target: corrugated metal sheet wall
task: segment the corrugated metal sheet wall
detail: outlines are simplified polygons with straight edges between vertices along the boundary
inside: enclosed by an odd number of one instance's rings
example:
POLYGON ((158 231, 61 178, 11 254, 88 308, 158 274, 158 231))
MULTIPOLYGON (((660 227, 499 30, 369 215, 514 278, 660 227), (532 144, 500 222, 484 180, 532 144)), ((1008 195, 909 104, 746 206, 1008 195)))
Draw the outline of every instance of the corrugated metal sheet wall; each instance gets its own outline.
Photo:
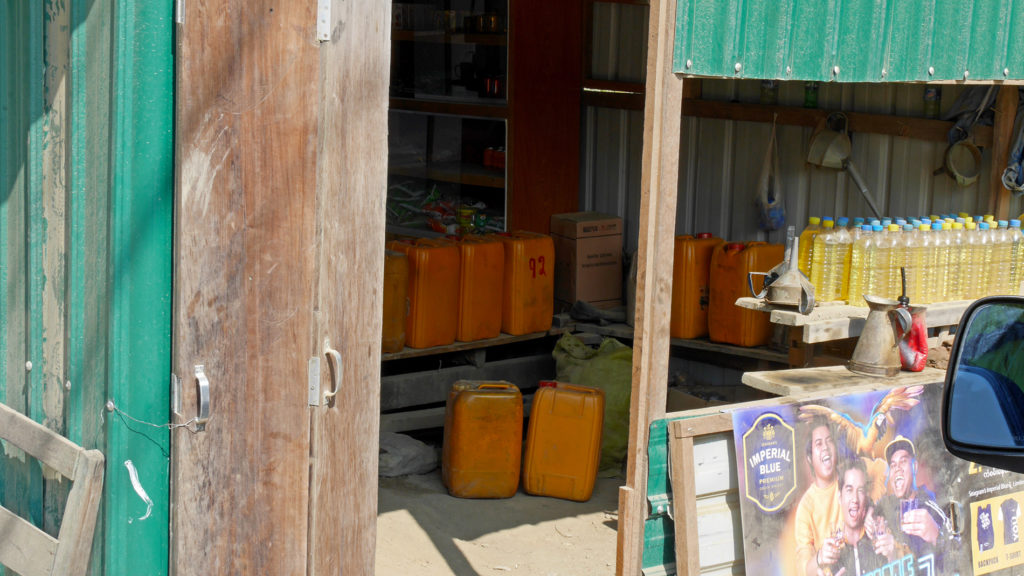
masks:
MULTIPOLYGON (((784 231, 766 233, 758 230, 753 195, 770 132, 769 124, 710 119, 684 118, 676 233, 708 232, 732 240, 784 241, 784 231)), ((932 174, 942 163, 945 144, 891 136, 852 134, 852 157, 881 210, 889 215, 901 216, 964 211, 981 214, 988 210, 990 153, 984 150, 981 175, 973 186, 960 189, 950 177, 932 174)), ((642 142, 642 112, 591 107, 585 108, 580 209, 605 211, 625 218, 625 251, 636 251, 639 214, 642 142)), ((847 174, 805 164, 811 128, 778 126, 779 162, 788 223, 802 229, 809 216, 868 216, 869 210, 847 174)), ((601 5, 603 11, 595 9, 593 69, 607 79, 633 78, 645 61, 642 47, 646 41, 646 20, 631 18, 627 28, 622 18, 612 17, 620 5, 601 5)), ((819 107, 823 109, 912 116, 922 116, 924 84, 851 84, 831 83, 820 85, 819 107)), ((759 80, 704 80, 701 98, 756 103, 760 97, 759 80)), ((779 105, 802 106, 803 82, 783 83, 779 91, 779 105)), ((942 88, 942 111, 947 111, 962 88, 948 85, 942 88)), ((1010 215, 1019 215, 1024 208, 1020 199, 1010 201, 1010 215)))
MULTIPOLYGON (((101 450, 107 458, 104 498, 91 560, 91 574, 160 574, 168 571, 168 431, 129 421, 130 415, 158 425, 168 421, 170 346, 171 235, 173 183, 173 89, 171 4, 138 5, 130 0, 46 1, 0 3, 0 401, 84 446, 101 450), (133 488, 126 463, 130 461, 150 498, 151 514, 133 488), (108 399, 118 408, 116 414, 104 410, 108 399)), ((70 485, 15 448, 7 444, 0 451, 0 504, 53 535, 58 534, 70 485)))

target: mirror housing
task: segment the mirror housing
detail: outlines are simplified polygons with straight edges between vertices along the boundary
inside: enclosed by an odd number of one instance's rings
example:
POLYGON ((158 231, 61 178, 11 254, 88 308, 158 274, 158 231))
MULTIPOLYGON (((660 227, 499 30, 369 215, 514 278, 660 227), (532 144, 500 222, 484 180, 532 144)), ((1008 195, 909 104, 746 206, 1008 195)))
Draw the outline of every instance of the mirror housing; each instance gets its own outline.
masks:
POLYGON ((945 380, 941 424, 943 441, 947 450, 957 457, 988 466, 1024 473, 1024 296, 995 296, 980 299, 969 306, 959 324, 952 348, 945 380))

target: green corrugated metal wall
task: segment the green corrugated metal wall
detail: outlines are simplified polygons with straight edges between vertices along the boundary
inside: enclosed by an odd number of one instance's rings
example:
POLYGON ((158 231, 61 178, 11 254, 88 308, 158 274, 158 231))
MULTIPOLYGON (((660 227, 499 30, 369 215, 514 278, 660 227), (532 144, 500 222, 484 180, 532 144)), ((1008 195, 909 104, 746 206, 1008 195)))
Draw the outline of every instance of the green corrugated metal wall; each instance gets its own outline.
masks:
MULTIPOLYGON (((136 421, 167 423, 169 401, 173 183, 173 40, 172 3, 165 0, 0 0, 0 297, 0 400, 85 446, 102 450, 107 458, 104 496, 92 558, 92 575, 166 574, 168 569, 169 433, 136 421), (147 505, 130 483, 127 461, 138 471, 139 484, 154 504, 147 518, 147 505), (109 399, 119 411, 105 411, 109 399)), ((56 536, 69 484, 52 481, 38 464, 7 446, 0 456, 0 503, 56 536)))
POLYGON ((1024 0, 679 0, 677 8, 676 36, 673 69, 676 73, 733 78, 859 82, 939 81, 1024 79, 1024 0))

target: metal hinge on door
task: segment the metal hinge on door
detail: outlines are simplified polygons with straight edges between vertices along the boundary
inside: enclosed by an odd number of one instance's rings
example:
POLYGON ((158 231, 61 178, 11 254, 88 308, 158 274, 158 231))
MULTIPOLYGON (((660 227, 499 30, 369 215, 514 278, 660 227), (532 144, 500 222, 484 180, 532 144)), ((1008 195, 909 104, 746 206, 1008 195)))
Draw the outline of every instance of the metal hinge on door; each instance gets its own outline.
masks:
POLYGON ((317 7, 317 13, 316 36, 317 40, 321 42, 329 41, 331 33, 331 4, 333 0, 318 0, 317 7))

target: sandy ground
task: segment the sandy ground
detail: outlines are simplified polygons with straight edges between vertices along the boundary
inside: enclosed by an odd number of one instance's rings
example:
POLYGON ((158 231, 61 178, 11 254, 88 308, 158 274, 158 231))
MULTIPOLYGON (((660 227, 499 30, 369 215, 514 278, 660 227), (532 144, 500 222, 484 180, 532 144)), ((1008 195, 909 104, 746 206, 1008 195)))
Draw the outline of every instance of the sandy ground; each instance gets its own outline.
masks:
POLYGON ((376 566, 378 575, 510 575, 573 576, 614 574, 616 550, 617 492, 622 479, 598 479, 592 500, 582 503, 528 495, 520 491, 514 498, 501 500, 468 500, 450 497, 444 488, 438 470, 430 474, 380 479, 376 566))

